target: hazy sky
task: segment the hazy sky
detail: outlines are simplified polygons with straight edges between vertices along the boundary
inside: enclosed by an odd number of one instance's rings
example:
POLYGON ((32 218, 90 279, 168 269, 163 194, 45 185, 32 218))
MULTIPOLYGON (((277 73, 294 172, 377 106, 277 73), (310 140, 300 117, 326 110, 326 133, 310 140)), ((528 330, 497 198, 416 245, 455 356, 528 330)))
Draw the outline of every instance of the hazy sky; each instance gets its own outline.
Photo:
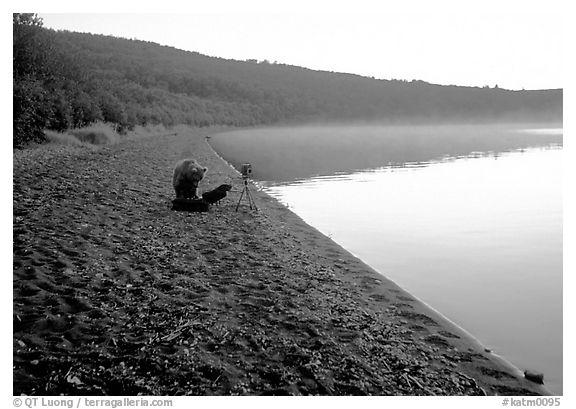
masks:
POLYGON ((188 11, 180 14, 64 14, 40 13, 46 27, 76 31, 107 34, 150 41, 208 55, 241 60, 252 59, 275 61, 317 69, 352 73, 386 79, 421 79, 432 83, 482 86, 486 85, 514 89, 562 88, 562 18, 550 8, 550 14, 507 10, 500 14, 485 9, 472 13, 410 12, 394 10, 390 13, 381 7, 370 9, 360 7, 347 13, 313 10, 309 13, 296 13, 292 11, 259 13, 256 9, 213 14, 192 14, 188 11))

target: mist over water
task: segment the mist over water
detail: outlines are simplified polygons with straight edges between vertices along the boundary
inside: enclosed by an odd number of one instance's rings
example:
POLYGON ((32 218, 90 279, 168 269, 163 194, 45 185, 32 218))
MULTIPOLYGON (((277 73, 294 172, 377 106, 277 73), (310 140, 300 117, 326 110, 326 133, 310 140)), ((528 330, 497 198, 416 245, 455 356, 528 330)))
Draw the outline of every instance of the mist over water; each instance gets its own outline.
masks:
POLYGON ((241 163, 248 162, 253 164, 254 178, 261 180, 287 181, 322 175, 331 175, 335 173, 377 168, 382 166, 424 162, 445 158, 467 156, 475 152, 481 154, 552 144, 562 144, 562 134, 549 131, 550 125, 517 125, 499 124, 495 125, 422 125, 406 126, 358 125, 354 126, 338 125, 325 125, 263 128, 234 131, 218 135, 211 139, 212 146, 238 169, 241 163))
POLYGON ((249 130, 218 135, 213 144, 224 157, 233 163, 251 162, 266 191, 287 205, 305 220, 382 273, 469 331, 487 346, 522 369, 544 371, 546 385, 555 393, 562 394, 562 206, 561 183, 562 129, 547 125, 501 126, 371 127, 313 127, 249 130), (241 155, 232 158, 230 152, 241 155))

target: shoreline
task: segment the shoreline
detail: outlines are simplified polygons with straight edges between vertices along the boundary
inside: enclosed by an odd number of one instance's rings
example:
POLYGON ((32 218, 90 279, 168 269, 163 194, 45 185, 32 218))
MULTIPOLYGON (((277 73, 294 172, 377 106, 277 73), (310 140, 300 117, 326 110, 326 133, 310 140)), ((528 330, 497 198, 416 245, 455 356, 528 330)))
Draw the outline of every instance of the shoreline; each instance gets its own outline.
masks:
MULTIPOLYGON (((442 314, 442 313, 401 287, 392 280, 366 263, 342 246, 324 234, 314 227, 308 224, 298 215, 282 204, 276 199, 265 192, 258 182, 254 181, 253 185, 257 186, 258 192, 269 200, 269 205, 274 207, 274 212, 278 215, 284 212, 290 213, 292 219, 292 223, 296 225, 303 225, 302 230, 311 229, 310 234, 316 237, 318 241, 325 241, 327 246, 331 247, 334 251, 341 254, 346 258, 351 259, 363 269, 371 276, 376 275, 386 281, 388 286, 392 286, 400 291, 405 298, 412 298, 419 307, 414 309, 419 313, 426 314, 435 320, 441 323, 441 326, 460 337, 457 348, 461 349, 465 348, 468 349, 481 350, 504 371, 512 374, 521 379, 523 383, 529 386, 534 386, 536 390, 544 395, 553 395, 545 386, 537 385, 524 379, 523 371, 509 361, 503 356, 497 354, 487 348, 482 344, 481 340, 471 334, 464 328, 442 314)), ((224 162, 236 172, 240 175, 240 173, 233 165, 220 155, 207 138, 206 143, 218 158, 224 162)), ((214 134, 229 132, 228 130, 223 132, 217 132, 214 134)), ((481 383, 488 383, 484 378, 481 383)), ((486 376, 486 374, 481 374, 480 378, 486 376)))
POLYGON ((43 395, 262 395, 550 395, 546 388, 528 381, 452 323, 332 241, 264 192, 252 189, 259 211, 249 211, 244 203, 234 212, 239 193, 235 191, 207 213, 175 212, 169 209, 173 193, 170 181, 173 163, 189 155, 210 169, 199 186, 202 192, 226 182, 239 186, 242 178, 205 143, 206 134, 218 133, 219 129, 186 129, 176 135, 123 142, 94 150, 81 148, 39 149, 14 153, 13 384, 14 394, 43 395))

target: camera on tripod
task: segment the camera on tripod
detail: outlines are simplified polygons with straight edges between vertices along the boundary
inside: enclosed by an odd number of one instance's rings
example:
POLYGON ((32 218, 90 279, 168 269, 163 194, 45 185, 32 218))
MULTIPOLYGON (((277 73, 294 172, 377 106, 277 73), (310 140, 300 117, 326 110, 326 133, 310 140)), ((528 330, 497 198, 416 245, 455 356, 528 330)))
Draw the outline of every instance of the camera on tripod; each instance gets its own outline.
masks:
POLYGON ((241 165, 241 172, 244 183, 244 189, 243 189, 235 209, 237 211, 244 195, 246 195, 250 209, 254 208, 254 209, 258 210, 250 191, 248 182, 251 177, 252 173, 252 167, 250 163, 246 163, 241 165))
POLYGON ((252 170, 252 165, 248 163, 244 163, 246 164, 242 164, 241 168, 241 172, 243 179, 249 179, 251 178, 252 170))

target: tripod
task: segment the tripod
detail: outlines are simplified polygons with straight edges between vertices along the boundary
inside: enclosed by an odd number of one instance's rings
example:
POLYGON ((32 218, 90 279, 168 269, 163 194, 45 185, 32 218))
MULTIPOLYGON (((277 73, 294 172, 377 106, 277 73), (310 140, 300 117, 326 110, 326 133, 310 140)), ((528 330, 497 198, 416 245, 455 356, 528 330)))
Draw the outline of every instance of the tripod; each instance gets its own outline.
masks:
POLYGON ((245 192, 251 210, 252 210, 252 206, 254 206, 254 209, 259 210, 258 209, 250 191, 248 184, 248 178, 244 178, 244 187, 241 194, 235 209, 236 213, 237 212, 245 192))

